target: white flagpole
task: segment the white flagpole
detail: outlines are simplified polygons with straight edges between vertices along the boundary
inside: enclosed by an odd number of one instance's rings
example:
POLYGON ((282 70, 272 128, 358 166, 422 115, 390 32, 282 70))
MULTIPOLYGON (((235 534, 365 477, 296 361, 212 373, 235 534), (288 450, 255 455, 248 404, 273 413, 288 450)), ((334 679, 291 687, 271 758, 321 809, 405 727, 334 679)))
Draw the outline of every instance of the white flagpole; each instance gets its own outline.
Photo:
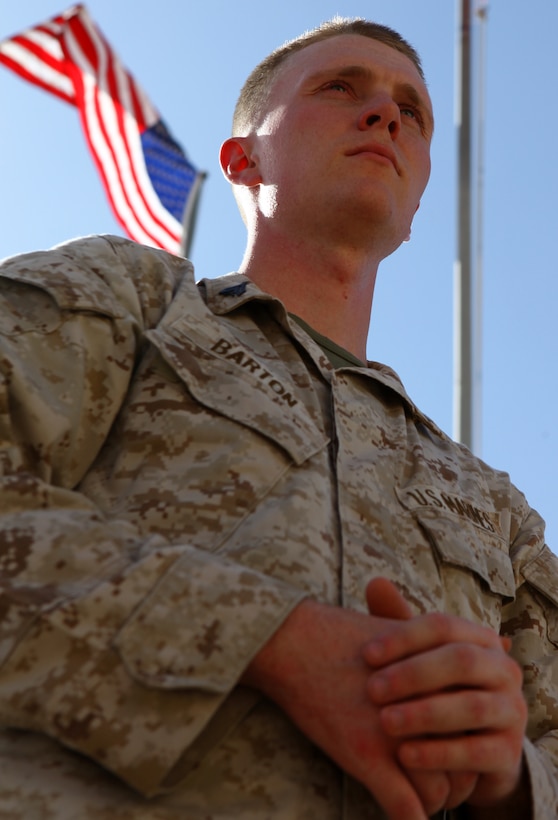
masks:
POLYGON ((485 100, 486 48, 486 25, 488 10, 488 0, 478 3, 476 15, 479 19, 478 69, 477 86, 477 140, 476 209, 475 232, 476 230, 474 325, 474 366, 473 389, 474 400, 473 411, 473 442, 474 452, 479 455, 482 453, 482 425, 483 321, 483 248, 484 233, 483 228, 484 212, 483 208, 484 192, 484 134, 485 100))
POLYGON ((456 94, 457 98, 458 164, 458 231, 457 254, 454 270, 454 438, 469 447, 473 447, 472 390, 472 319, 471 210, 471 4, 470 0, 456 0, 459 4, 459 26, 456 94))

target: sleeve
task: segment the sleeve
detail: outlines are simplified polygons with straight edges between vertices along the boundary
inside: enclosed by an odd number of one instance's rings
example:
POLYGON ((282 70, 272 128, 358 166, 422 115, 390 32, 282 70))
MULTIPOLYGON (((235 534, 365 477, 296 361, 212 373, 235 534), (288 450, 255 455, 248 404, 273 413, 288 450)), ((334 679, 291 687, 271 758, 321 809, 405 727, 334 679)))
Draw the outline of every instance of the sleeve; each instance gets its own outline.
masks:
POLYGON ((192 765, 219 733, 214 727, 220 715, 232 723, 250 705, 252 696, 240 687, 230 696, 243 669, 302 596, 301 592, 273 579, 182 544, 169 544, 157 535, 145 538, 128 521, 106 518, 76 487, 98 454, 126 396, 142 346, 143 332, 161 318, 184 272, 184 260, 116 238, 88 238, 48 251, 5 260, 0 272, 0 725, 42 732, 98 762, 144 795, 153 795, 166 788, 173 776, 192 765), (235 620, 229 614, 242 597, 242 615, 235 620))
POLYGON ((544 543, 544 525, 538 514, 530 510, 513 543, 512 551, 517 587, 515 600, 504 608, 502 631, 513 638, 512 654, 524 670, 524 693, 528 706, 529 715, 524 749, 525 759, 530 776, 533 805, 533 820, 546 820, 551 817, 558 817, 558 558, 544 543))

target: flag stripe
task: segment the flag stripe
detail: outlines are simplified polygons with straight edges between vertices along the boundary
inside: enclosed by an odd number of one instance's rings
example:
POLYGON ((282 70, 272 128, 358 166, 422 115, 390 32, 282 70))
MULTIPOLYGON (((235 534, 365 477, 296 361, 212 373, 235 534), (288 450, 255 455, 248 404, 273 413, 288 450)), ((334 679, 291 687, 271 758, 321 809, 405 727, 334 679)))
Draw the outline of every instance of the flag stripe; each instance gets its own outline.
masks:
POLYGON ((47 62, 49 55, 53 65, 60 63, 63 59, 63 54, 58 37, 58 32, 53 29, 60 30, 60 26, 52 27, 47 26, 28 30, 23 35, 14 37, 13 40, 34 45, 37 50, 47 62))
MULTIPOLYGON (((162 206, 154 190, 146 170, 138 129, 142 131, 147 125, 146 116, 151 116, 155 122, 158 115, 151 104, 145 105, 146 98, 143 93, 144 103, 141 118, 136 124, 129 113, 132 109, 129 87, 136 87, 134 80, 123 68, 118 58, 106 44, 87 16, 83 14, 73 22, 73 32, 79 38, 80 47, 84 42, 91 44, 90 52, 93 56, 97 80, 95 91, 96 105, 94 111, 91 106, 84 106, 84 114, 90 126, 100 125, 115 163, 117 172, 114 182, 118 179, 121 187, 123 201, 134 204, 135 216, 141 228, 155 243, 165 247, 170 246, 175 250, 179 245, 182 226, 162 206)), ((108 190, 109 197, 113 189, 108 190)))
MULTIPOLYGON (((95 84, 91 75, 79 74, 79 86, 76 81, 76 91, 80 104, 80 114, 86 138, 114 212, 119 222, 125 226, 128 233, 136 241, 153 245, 153 239, 142 227, 136 218, 135 210, 126 199, 121 182, 118 165, 102 120, 98 114, 95 84)), ((74 48, 70 37, 68 37, 68 44, 70 51, 74 48)), ((74 56, 79 65, 79 58, 74 50, 74 56)))
POLYGON ((0 61, 25 79, 44 88, 71 103, 75 102, 72 82, 65 73, 60 71, 58 61, 53 60, 50 53, 35 47, 33 43, 28 43, 14 38, 13 40, 0 43, 0 61))
POLYGON ((95 59, 95 65, 91 67, 80 47, 80 43, 74 38, 75 28, 67 36, 66 40, 73 62, 79 70, 76 79, 76 91, 80 105, 80 112, 86 135, 104 185, 118 220, 127 226, 127 230, 135 241, 153 243, 153 238, 143 228, 126 194, 123 177, 126 173, 122 157, 119 157, 118 148, 114 141, 114 134, 110 134, 110 112, 101 113, 103 95, 99 93, 98 82, 104 71, 103 61, 95 59), (96 75, 97 83, 92 77, 96 75))
POLYGON ((138 177, 144 165, 137 127, 127 112, 130 108, 128 89, 129 78, 92 26, 81 24, 85 21, 73 21, 72 34, 76 39, 72 44, 72 57, 86 79, 85 84, 89 93, 85 95, 81 108, 88 132, 92 135, 93 150, 97 155, 101 169, 107 166, 107 192, 113 201, 120 220, 129 221, 134 227, 130 235, 142 242, 147 235, 152 243, 177 247, 180 240, 181 227, 161 206, 146 173, 138 184, 138 177), (96 74, 96 83, 87 82, 91 74, 96 74), (168 225, 163 225, 160 217, 167 218, 168 225), (93 66, 88 60, 93 55, 93 66))
POLYGON ((178 252, 189 223, 181 217, 192 212, 194 204, 188 199, 197 197, 203 176, 188 161, 182 149, 168 133, 156 109, 94 24, 84 6, 77 5, 47 22, 0 44, 0 61, 23 77, 77 106, 87 142, 116 217, 129 235, 137 241, 178 252))

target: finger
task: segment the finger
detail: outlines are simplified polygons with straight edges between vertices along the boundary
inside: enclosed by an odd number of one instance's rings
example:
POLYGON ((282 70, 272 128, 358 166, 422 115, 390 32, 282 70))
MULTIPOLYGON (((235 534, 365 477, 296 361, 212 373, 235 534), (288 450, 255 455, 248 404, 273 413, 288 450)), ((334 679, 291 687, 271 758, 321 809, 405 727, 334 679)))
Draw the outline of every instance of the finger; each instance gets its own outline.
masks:
POLYGON ((396 623, 387 623, 379 634, 365 646, 364 658, 371 664, 383 665, 440 646, 456 643, 469 643, 488 648, 494 648, 503 653, 505 652, 505 647, 499 635, 492 629, 456 616, 439 613, 432 613, 396 623))
POLYGON ((380 714, 381 725, 386 733, 395 738, 406 738, 442 735, 446 736, 481 731, 510 731, 519 724, 523 727, 526 714, 526 708, 524 702, 518 695, 487 692, 478 690, 464 690, 401 703, 383 708, 380 714))
POLYGON ((420 798, 425 811, 429 817, 435 814, 446 807, 447 800, 451 798, 451 788, 449 776, 444 772, 409 770, 408 776, 417 793, 420 798))
POLYGON ((386 623, 382 632, 366 645, 363 650, 363 657, 368 664, 374 666, 383 666, 398 660, 445 645, 455 643, 469 643, 479 646, 496 649, 504 655, 505 650, 499 635, 492 629, 456 616, 437 613, 419 616, 397 623, 386 623))
POLYGON ((409 770, 438 770, 442 768, 448 771, 473 771, 479 774, 501 774, 518 771, 522 757, 522 736, 518 736, 516 732, 488 732, 451 738, 430 738, 405 741, 399 746, 398 757, 402 764, 409 770))
POLYGON ((366 597, 369 613, 378 617, 400 620, 404 620, 412 617, 412 612, 410 606, 394 584, 386 578, 379 577, 373 579, 367 584, 366 591, 366 597))
POLYGON ((428 820, 426 810, 423 804, 406 773, 402 772, 395 761, 391 766, 378 766, 364 782, 364 784, 375 798, 389 820, 428 820))
POLYGON ((508 636, 500 636, 500 640, 502 647, 507 654, 511 649, 512 647, 512 639, 508 636))
POLYGON ((465 643, 441 646, 384 667, 380 670, 371 674, 367 682, 368 695, 378 705, 398 702, 407 699, 456 687, 519 692, 522 686, 522 673, 518 664, 509 656, 493 648, 489 649, 472 644, 465 643))
POLYGON ((450 785, 450 792, 443 807, 448 810, 456 808, 467 801, 470 796, 474 793, 479 777, 477 773, 473 772, 446 772, 450 785))
POLYGON ((429 816, 443 809, 452 809, 464 803, 473 792, 478 781, 478 774, 471 772, 453 772, 414 770, 408 770, 408 776, 421 800, 426 811, 429 816))

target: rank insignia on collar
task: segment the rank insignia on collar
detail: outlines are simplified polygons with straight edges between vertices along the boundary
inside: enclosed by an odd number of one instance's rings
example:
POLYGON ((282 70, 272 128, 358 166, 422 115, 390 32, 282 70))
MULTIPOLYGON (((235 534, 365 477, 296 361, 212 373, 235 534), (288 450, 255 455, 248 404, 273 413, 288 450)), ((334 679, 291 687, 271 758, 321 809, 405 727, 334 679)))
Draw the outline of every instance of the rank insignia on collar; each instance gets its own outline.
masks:
POLYGON ((238 297, 244 295, 247 287, 247 282, 243 282, 241 283, 227 287, 219 291, 219 295, 228 296, 233 296, 238 297))

